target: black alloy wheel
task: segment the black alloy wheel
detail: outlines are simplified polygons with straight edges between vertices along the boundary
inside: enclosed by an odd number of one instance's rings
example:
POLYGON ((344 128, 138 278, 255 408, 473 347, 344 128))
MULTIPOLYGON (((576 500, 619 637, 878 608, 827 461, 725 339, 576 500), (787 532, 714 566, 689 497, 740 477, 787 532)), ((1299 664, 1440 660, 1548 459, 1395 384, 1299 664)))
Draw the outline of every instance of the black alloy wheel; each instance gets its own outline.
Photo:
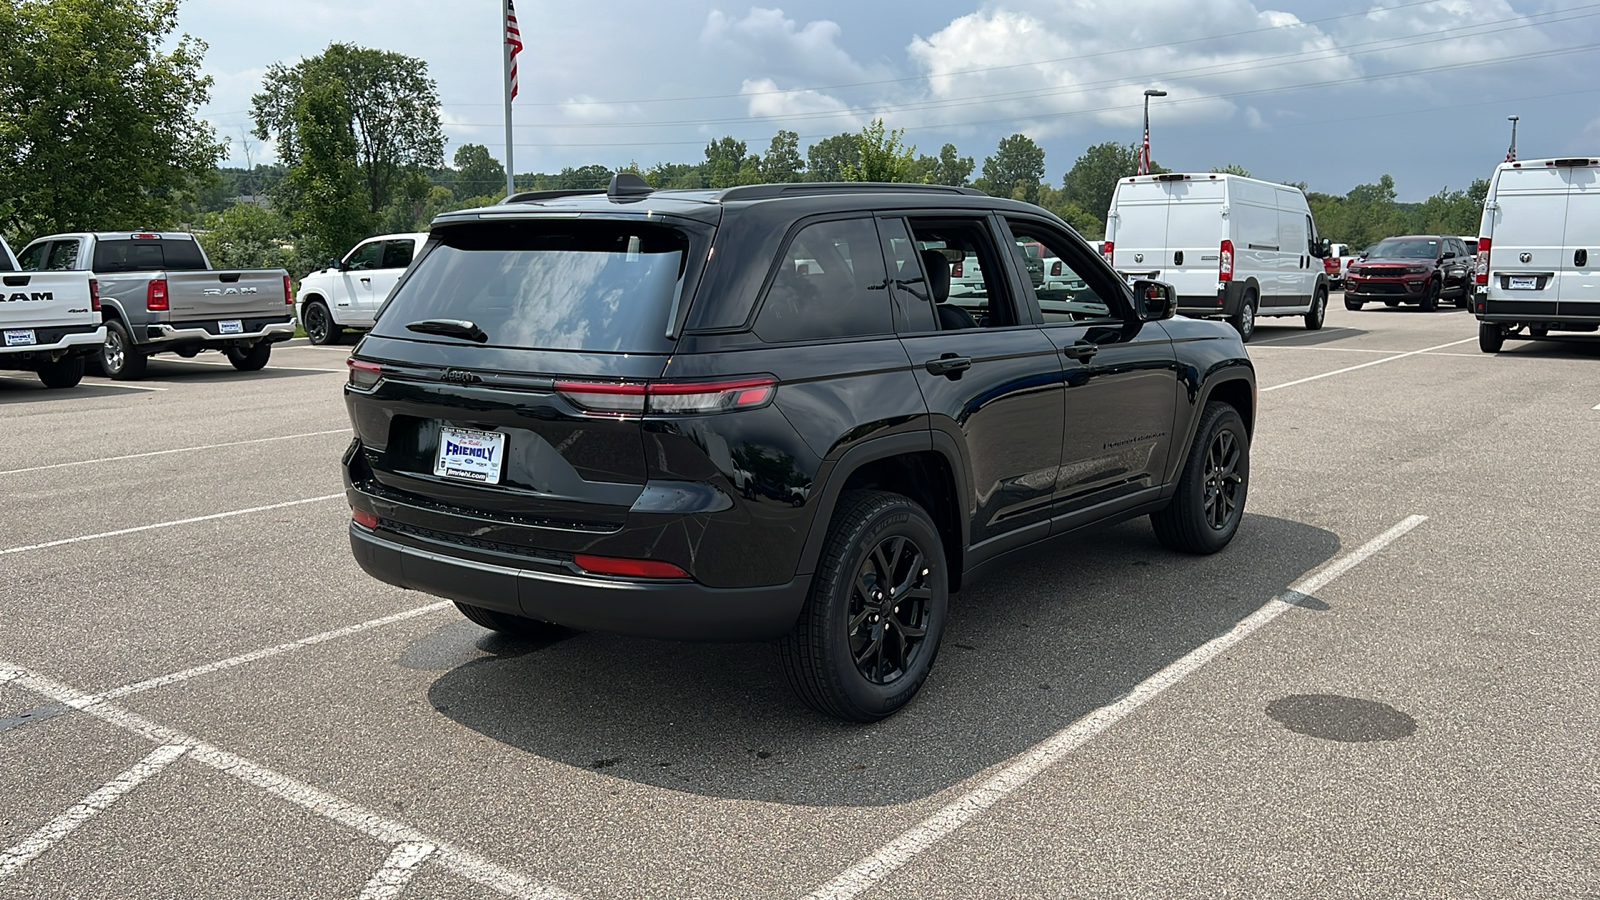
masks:
POLYGON ((1243 456, 1243 446, 1237 435, 1228 430, 1220 430, 1215 433, 1206 452, 1204 471, 1203 507, 1207 524, 1215 531, 1223 531, 1241 508, 1244 497, 1244 476, 1240 469, 1243 456))
POLYGON ((888 685, 904 677, 915 668, 918 655, 925 649, 931 612, 932 590, 928 583, 931 573, 926 555, 911 538, 895 535, 882 540, 863 561, 857 572, 852 588, 848 637, 853 661, 858 671, 872 684, 888 685))
POLYGON ((326 345, 334 342, 339 334, 339 330, 332 320, 331 313, 321 301, 309 301, 304 306, 302 315, 304 328, 311 343, 315 345, 326 345))
POLYGON ((1249 484, 1249 435, 1236 408, 1223 402, 1213 401, 1206 405, 1179 479, 1177 490, 1168 507, 1150 515, 1152 526, 1159 541, 1170 550, 1193 554, 1211 554, 1222 550, 1233 538, 1242 520, 1249 484))

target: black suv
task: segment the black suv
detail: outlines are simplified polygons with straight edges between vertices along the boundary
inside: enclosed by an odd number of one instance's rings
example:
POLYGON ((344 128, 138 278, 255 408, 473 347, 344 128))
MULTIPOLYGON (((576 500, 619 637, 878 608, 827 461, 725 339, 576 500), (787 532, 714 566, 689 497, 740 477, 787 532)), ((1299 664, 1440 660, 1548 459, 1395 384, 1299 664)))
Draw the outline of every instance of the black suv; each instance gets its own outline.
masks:
POLYGON ((778 640, 785 675, 808 705, 845 720, 879 720, 908 702, 929 674, 945 626, 949 595, 1009 551, 1085 527, 1148 514, 1162 543, 1185 553, 1215 553, 1232 539, 1245 507, 1255 374, 1236 332, 1224 324, 1175 318, 1171 287, 1146 281, 1129 287, 1067 224, 1035 206, 939 185, 803 184, 654 192, 639 178, 619 174, 608 191, 522 193, 493 208, 445 214, 351 359, 346 398, 357 437, 343 457, 356 560, 379 580, 453 599, 468 618, 495 631, 529 634, 556 626, 694 641, 778 640), (1034 287, 1021 246, 1036 242, 1078 275, 1069 291, 1034 287), (987 290, 954 302, 948 296, 952 262, 978 260, 987 290))

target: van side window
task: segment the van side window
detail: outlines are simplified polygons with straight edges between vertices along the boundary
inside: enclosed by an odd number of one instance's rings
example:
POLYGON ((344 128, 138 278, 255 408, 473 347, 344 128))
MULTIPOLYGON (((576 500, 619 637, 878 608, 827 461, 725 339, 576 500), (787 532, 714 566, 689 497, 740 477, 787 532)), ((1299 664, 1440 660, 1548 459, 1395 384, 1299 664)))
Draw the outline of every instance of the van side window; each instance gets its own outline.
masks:
POLYGON ((780 256, 778 270, 755 323, 755 333, 765 341, 780 342, 890 334, 893 330, 885 266, 874 221, 867 218, 819 222, 800 229, 780 256))
POLYGON ((933 309, 940 330, 1013 326, 1021 322, 1008 288, 1006 261, 1000 254, 985 220, 980 218, 910 219, 912 237, 924 270, 924 278, 914 283, 900 283, 900 289, 933 309))
POLYGON ((1092 267, 1083 250, 1069 236, 1026 220, 1007 220, 1016 242, 1026 255, 1028 248, 1037 248, 1041 258, 1040 277, 1033 287, 1045 324, 1111 320, 1120 320, 1120 308, 1110 293, 1116 286, 1105 284, 1104 275, 1092 267), (1085 273, 1101 284, 1091 284, 1085 273))

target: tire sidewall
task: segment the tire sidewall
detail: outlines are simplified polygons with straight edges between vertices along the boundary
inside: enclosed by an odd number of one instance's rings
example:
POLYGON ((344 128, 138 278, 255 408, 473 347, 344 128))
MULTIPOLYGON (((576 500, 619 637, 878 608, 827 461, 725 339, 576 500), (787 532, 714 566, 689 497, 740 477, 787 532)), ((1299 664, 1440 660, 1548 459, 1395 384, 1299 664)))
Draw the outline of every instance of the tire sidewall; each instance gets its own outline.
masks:
POLYGON ((883 718, 904 706, 919 690, 931 670, 948 616, 948 573, 940 535, 928 515, 909 500, 888 501, 851 535, 840 535, 847 550, 822 587, 827 629, 824 638, 829 678, 835 682, 860 719, 869 720, 883 718), (856 667, 851 656, 848 629, 851 597, 856 573, 879 542, 896 535, 911 538, 928 559, 929 581, 933 596, 929 602, 931 614, 924 645, 909 672, 888 685, 871 683, 856 667))
POLYGON ((1248 342, 1254 334, 1256 326, 1258 295, 1252 288, 1243 295, 1239 312, 1235 324, 1236 329, 1239 333, 1242 342, 1248 342))
POLYGON ((307 335, 310 342, 315 345, 325 345, 333 343, 334 333, 334 327, 330 312, 321 301, 309 301, 305 306, 305 314, 307 335), (319 339, 309 326, 313 316, 320 317, 323 323, 322 333, 319 339))
POLYGON ((1241 522, 1246 507, 1250 482, 1250 440, 1242 419, 1233 407, 1228 407, 1214 417, 1198 436, 1188 463, 1183 489, 1191 493, 1189 499, 1194 516, 1201 517, 1196 531, 1209 552, 1219 551, 1231 542, 1241 522), (1231 429, 1242 450, 1239 471, 1243 477, 1237 505, 1228 525, 1221 531, 1214 529, 1203 519, 1205 480, 1205 458, 1209 447, 1223 429, 1231 429))
POLYGON ((1306 318, 1306 327, 1310 330, 1319 330, 1323 325, 1325 320, 1328 297, 1328 291, 1324 288, 1318 287, 1314 293, 1312 307, 1306 318))

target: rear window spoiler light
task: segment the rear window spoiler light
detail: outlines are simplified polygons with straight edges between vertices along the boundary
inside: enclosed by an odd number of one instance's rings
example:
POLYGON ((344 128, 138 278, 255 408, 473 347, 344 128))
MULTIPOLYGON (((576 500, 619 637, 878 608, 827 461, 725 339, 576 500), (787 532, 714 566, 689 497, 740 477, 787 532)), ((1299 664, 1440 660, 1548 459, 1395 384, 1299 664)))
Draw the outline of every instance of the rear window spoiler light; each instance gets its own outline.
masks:
MULTIPOLYGON (((1188 174, 1170 173, 1157 174, 1159 175, 1145 176, 1150 182, 1175 182, 1192 180, 1196 177, 1188 174)), ((1127 177, 1127 183, 1136 183, 1140 177, 1127 177)), ((1206 177, 1210 180, 1218 180, 1219 174, 1210 174, 1206 177)))
POLYGON ((1547 166, 1562 167, 1568 167, 1600 165, 1600 160, 1585 158, 1564 158, 1547 161, 1547 166))

